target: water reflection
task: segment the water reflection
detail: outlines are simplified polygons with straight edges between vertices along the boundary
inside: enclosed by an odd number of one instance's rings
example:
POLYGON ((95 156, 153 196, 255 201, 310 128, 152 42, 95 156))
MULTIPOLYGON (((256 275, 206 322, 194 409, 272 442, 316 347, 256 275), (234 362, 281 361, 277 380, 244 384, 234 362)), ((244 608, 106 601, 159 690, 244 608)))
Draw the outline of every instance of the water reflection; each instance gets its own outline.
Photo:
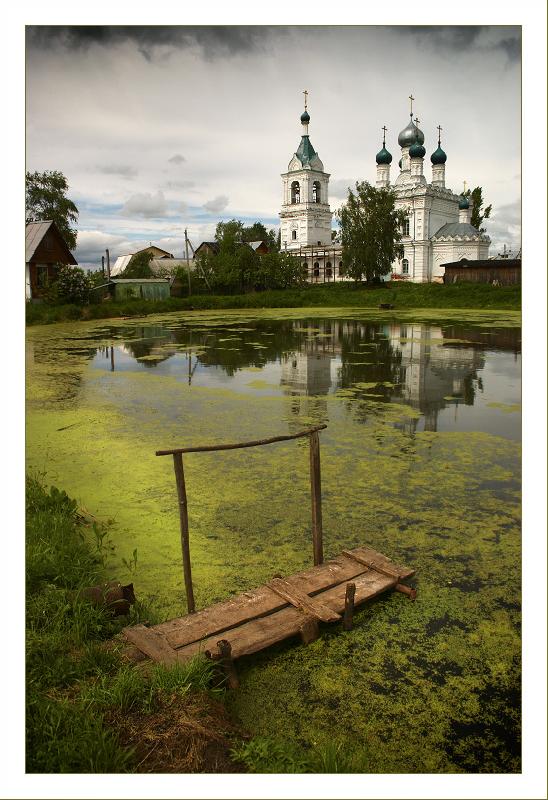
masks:
POLYGON ((246 393, 281 394, 291 398, 292 416, 311 417, 321 422, 328 419, 328 396, 334 395, 359 422, 383 413, 384 403, 403 403, 418 412, 397 425, 409 431, 478 430, 519 438, 520 414, 514 413, 520 404, 520 329, 485 329, 478 326, 400 323, 381 324, 349 319, 330 320, 308 319, 304 320, 261 320, 244 327, 233 324, 191 328, 190 324, 137 326, 123 331, 123 342, 94 350, 94 366, 111 371, 146 370, 152 374, 168 375, 193 385, 214 388, 223 387, 246 393))

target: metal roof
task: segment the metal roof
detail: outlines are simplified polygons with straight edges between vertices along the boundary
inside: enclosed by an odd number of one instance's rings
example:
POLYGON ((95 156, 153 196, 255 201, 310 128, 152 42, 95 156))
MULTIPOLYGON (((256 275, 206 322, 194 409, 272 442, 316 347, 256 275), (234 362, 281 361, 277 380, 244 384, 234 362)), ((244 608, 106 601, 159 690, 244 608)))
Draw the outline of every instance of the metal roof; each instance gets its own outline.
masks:
POLYGON ((262 245, 267 243, 262 240, 257 241, 247 242, 247 244, 254 250, 256 250, 262 245))
POLYGON ((133 255, 134 254, 128 254, 117 257, 115 264, 111 268, 110 273, 111 277, 121 274, 127 266, 133 255))
POLYGON ((27 263, 32 260, 36 251, 46 234, 52 226, 60 240, 71 260, 66 261, 74 266, 78 263, 69 249, 64 239, 57 226, 53 220, 30 222, 26 224, 25 251, 25 262, 27 263))
POLYGON ((437 230, 432 237, 434 239, 446 237, 461 237, 465 238, 476 237, 481 237, 480 231, 469 223, 462 223, 458 222, 456 223, 447 223, 437 230))
POLYGON ((445 267, 480 268, 485 267, 491 269, 502 269, 506 267, 521 268, 521 259, 473 259, 463 258, 458 261, 442 263, 440 266, 445 267))

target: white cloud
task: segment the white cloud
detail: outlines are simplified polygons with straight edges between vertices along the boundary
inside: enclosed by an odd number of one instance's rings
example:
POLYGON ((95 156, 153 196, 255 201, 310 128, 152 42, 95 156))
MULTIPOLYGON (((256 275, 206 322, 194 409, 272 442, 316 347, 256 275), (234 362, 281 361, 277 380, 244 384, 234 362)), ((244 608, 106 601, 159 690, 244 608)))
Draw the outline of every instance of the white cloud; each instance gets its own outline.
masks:
POLYGON ((112 175, 117 175, 127 179, 132 179, 136 177, 138 173, 137 169, 129 165, 121 164, 108 164, 110 165, 97 166, 97 171, 103 174, 112 175))
POLYGON ((224 210, 228 206, 229 200, 228 196, 223 195, 219 195, 212 200, 204 203, 203 208, 207 211, 213 213, 218 213, 224 210))
POLYGON ((133 194, 126 202, 123 208, 122 213, 128 216, 136 215, 148 218, 164 217, 167 213, 167 204, 163 192, 159 189, 154 196, 151 192, 133 194))
POLYGON ((167 160, 171 163, 176 164, 174 165, 179 165, 185 162, 186 161, 185 157, 180 154, 176 154, 167 160))

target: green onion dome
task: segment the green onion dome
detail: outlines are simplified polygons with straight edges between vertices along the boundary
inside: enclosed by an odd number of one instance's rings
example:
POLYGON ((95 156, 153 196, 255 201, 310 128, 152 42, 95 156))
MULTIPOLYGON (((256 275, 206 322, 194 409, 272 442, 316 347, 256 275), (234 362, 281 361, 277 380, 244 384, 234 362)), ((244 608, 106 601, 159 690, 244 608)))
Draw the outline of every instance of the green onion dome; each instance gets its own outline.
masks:
POLYGON ((425 148, 423 146, 419 141, 415 141, 409 148, 409 154, 410 158, 423 158, 426 152, 425 148))
POLYGON ((438 144, 438 148, 431 154, 431 161, 433 165, 443 164, 447 161, 447 156, 443 149, 438 144))
POLYGON ((411 119, 408 125, 398 134, 398 143, 402 148, 411 146, 417 140, 419 144, 424 144, 424 134, 416 125, 413 121, 411 114, 411 119))
POLYGON ((307 111, 306 109, 301 116, 300 119, 302 124, 308 124, 310 120, 310 116, 307 111))
POLYGON ((383 148, 377 153, 376 158, 376 163, 379 165, 387 165, 391 164, 392 160, 392 156, 383 145, 383 148))
POLYGON ((463 195, 461 195, 459 199, 459 209, 461 210, 465 210, 469 209, 469 202, 468 198, 463 195))

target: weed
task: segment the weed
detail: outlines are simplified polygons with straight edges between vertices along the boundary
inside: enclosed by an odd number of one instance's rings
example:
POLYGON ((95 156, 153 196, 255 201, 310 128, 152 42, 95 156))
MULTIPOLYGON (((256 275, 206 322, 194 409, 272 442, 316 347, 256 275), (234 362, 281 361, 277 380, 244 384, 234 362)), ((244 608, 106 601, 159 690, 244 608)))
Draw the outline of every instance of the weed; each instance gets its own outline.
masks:
POLYGON ((234 759, 244 764, 251 773, 306 773, 312 771, 308 758, 297 750, 296 746, 289 742, 276 740, 268 737, 256 737, 238 747, 231 750, 231 754, 234 759))

